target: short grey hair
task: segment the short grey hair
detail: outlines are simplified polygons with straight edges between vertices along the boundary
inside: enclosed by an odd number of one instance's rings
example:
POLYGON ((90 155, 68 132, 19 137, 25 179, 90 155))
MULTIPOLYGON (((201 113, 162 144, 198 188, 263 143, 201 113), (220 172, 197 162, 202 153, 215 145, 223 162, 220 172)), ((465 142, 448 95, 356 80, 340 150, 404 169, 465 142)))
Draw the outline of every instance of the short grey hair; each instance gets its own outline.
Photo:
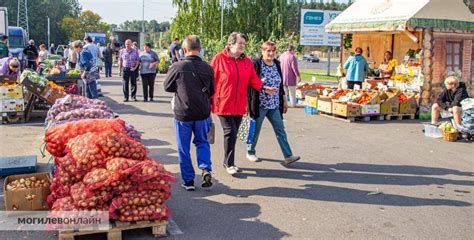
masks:
POLYGON ((233 32, 229 35, 227 44, 228 46, 236 44, 238 36, 239 37, 243 38, 247 41, 248 40, 246 35, 242 33, 238 32, 233 32))
POLYGON ((34 45, 35 44, 34 40, 31 39, 27 42, 31 45, 34 45))
POLYGON ((83 47, 83 43, 79 40, 72 42, 72 47, 75 48, 82 48, 83 47))
POLYGON ((295 51, 296 49, 297 48, 293 45, 288 45, 287 50, 290 51, 295 51))
POLYGON ((195 35, 190 35, 186 37, 183 42, 183 48, 184 48, 191 51, 199 51, 201 50, 201 46, 200 39, 195 35))

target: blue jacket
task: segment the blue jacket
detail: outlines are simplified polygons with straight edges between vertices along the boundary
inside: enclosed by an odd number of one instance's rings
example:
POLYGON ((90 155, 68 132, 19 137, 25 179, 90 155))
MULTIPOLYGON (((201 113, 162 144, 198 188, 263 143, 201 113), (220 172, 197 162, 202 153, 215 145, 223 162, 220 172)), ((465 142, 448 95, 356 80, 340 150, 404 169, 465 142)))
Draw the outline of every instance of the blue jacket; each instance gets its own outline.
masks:
POLYGON ((95 62, 91 52, 86 49, 84 49, 80 52, 79 57, 79 61, 80 69, 87 72, 91 70, 91 69, 95 64, 95 62))
POLYGON ((356 54, 358 55, 352 56, 348 59, 344 65, 344 69, 347 69, 346 79, 347 81, 362 82, 364 81, 369 67, 367 62, 363 56, 356 54))

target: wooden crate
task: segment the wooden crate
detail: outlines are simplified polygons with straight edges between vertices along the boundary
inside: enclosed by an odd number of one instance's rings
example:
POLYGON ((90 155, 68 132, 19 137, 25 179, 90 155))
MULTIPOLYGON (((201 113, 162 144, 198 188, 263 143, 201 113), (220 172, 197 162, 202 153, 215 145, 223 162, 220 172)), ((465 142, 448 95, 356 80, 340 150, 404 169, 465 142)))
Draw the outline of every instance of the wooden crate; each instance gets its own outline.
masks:
POLYGON ((167 237, 166 231, 166 227, 168 223, 167 221, 149 221, 127 222, 123 222, 115 221, 111 223, 111 228, 108 230, 95 230, 77 231, 79 230, 71 231, 59 231, 59 240, 74 240, 74 236, 81 236, 102 233, 106 233, 108 240, 122 240, 122 231, 147 228, 152 228, 152 234, 156 237, 167 237))
POLYGON ((402 120, 406 119, 413 120, 415 119, 415 114, 386 114, 388 115, 383 115, 385 116, 385 120, 402 120))
POLYGON ((321 114, 319 115, 332 119, 350 123, 355 122, 361 122, 378 121, 382 121, 384 120, 384 116, 383 115, 369 116, 343 116, 335 114, 330 114, 322 112, 320 112, 321 114))

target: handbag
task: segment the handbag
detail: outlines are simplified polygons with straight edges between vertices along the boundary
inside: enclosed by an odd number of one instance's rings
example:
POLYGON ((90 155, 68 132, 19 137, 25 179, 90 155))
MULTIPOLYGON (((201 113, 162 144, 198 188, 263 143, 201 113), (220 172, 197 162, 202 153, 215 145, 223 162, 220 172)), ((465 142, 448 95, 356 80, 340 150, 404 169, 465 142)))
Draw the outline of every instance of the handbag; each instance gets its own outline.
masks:
POLYGON ((238 139, 247 144, 253 144, 254 140, 255 128, 256 123, 254 119, 250 118, 248 115, 244 115, 242 119, 242 121, 239 127, 237 135, 238 139))

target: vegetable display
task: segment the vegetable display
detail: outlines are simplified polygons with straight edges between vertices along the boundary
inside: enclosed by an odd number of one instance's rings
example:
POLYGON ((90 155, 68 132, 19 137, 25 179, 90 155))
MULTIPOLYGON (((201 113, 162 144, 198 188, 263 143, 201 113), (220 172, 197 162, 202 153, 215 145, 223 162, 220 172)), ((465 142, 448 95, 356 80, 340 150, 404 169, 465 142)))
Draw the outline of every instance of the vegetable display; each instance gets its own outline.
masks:
POLYGON ((41 76, 37 73, 33 71, 26 69, 25 69, 20 76, 20 82, 22 82, 26 79, 28 79, 33 83, 44 87, 48 83, 47 79, 41 76))

